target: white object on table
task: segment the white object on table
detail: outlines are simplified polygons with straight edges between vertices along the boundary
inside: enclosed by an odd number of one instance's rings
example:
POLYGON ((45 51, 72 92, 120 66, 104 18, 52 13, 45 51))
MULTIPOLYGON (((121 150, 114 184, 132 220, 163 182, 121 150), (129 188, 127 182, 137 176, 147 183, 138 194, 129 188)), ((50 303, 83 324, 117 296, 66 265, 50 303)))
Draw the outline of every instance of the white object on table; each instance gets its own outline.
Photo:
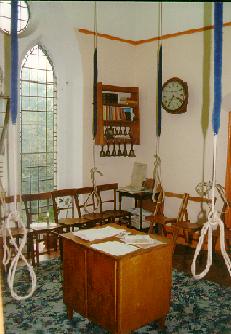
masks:
POLYGON ((120 241, 107 241, 109 242, 105 242, 96 244, 92 244, 91 247, 93 248, 115 256, 119 256, 127 254, 137 250, 138 248, 132 245, 127 244, 119 242, 120 241))
POLYGON ((124 229, 119 229, 109 226, 105 227, 96 229, 95 228, 91 229, 83 230, 77 232, 73 232, 74 235, 80 238, 88 241, 92 241, 100 239, 103 239, 115 236, 125 232, 127 231, 124 229))

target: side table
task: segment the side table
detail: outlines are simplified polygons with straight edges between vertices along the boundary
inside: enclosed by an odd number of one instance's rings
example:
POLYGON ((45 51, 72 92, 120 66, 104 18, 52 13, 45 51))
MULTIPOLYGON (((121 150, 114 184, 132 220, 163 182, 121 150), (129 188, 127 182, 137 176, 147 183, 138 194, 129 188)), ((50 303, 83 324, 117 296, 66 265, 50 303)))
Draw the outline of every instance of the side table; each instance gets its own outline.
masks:
POLYGON ((142 224, 142 212, 143 208, 142 204, 143 200, 150 199, 152 199, 152 194, 153 194, 150 190, 138 191, 136 192, 130 191, 123 189, 118 189, 119 197, 119 208, 121 211, 122 203, 122 199, 123 197, 127 197, 134 198, 135 200, 135 207, 137 207, 137 204, 139 200, 140 208, 140 231, 144 230, 143 229, 142 224))

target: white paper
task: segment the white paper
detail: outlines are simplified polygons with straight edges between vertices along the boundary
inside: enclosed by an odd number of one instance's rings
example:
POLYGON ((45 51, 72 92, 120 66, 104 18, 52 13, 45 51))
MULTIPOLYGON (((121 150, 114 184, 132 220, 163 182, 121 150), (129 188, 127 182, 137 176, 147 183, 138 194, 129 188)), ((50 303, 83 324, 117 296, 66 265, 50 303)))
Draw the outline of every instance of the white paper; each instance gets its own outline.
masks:
POLYGON ((156 239, 151 238, 149 235, 140 235, 136 234, 138 235, 130 235, 122 237, 121 236, 121 241, 125 242, 126 244, 135 245, 139 247, 144 248, 156 246, 164 243, 156 239))
POLYGON ((100 239, 104 239, 106 238, 115 236, 125 232, 125 229, 120 229, 114 228, 110 226, 106 226, 106 227, 95 229, 96 228, 84 230, 73 232, 74 235, 80 238, 85 240, 92 241, 100 239))
POLYGON ((95 244, 92 244, 91 247, 95 249, 100 250, 108 254, 114 255, 115 256, 119 256, 127 254, 137 250, 138 248, 132 245, 125 244, 118 241, 109 241, 107 242, 95 244))

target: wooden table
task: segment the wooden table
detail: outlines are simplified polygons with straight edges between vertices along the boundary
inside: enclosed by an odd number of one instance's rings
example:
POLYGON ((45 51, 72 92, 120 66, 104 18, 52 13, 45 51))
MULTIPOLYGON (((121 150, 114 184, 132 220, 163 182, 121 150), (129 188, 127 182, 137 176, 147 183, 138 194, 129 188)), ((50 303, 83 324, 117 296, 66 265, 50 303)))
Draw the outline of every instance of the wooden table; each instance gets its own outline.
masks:
MULTIPOLYGON (((156 320, 163 325, 170 306, 171 283, 172 269, 172 245, 170 240, 156 236, 154 237, 166 243, 145 249, 143 248, 131 253, 121 256, 114 256, 92 248, 90 247, 91 243, 96 243, 95 241, 90 243, 75 236, 71 233, 62 234, 63 244, 63 300, 67 307, 68 318, 72 319, 74 311, 107 329, 114 334, 126 334, 152 321, 156 320)), ((144 234, 135 230, 125 228, 134 234, 144 234)), ((97 242, 101 242, 111 240, 120 240, 114 237, 109 239, 99 240, 97 242)), ((115 224, 110 224, 110 226, 120 228, 122 227, 115 224)))
POLYGON ((125 197, 131 197, 135 199, 135 207, 138 207, 137 203, 139 202, 140 214, 140 231, 144 230, 143 229, 142 224, 142 220, 143 200, 152 199, 152 195, 153 195, 152 191, 147 190, 145 191, 131 192, 123 190, 118 190, 119 196, 119 208, 121 211, 122 203, 122 198, 125 197))

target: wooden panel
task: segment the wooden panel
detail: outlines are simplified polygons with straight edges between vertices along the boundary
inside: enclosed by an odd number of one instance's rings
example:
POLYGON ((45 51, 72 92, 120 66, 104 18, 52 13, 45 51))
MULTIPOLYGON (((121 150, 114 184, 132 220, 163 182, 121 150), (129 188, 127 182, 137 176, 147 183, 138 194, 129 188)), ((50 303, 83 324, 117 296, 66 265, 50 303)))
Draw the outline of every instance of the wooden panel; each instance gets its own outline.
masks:
POLYGON ((93 250, 89 248, 87 258, 87 275, 88 279, 87 286, 87 298, 88 302, 87 309, 87 314, 88 318, 104 327, 113 332, 116 326, 116 274, 116 260, 112 257, 98 251, 93 250))
POLYGON ((64 303, 84 316, 86 316, 86 273, 85 266, 86 250, 82 246, 77 244, 70 240, 63 239, 63 294, 64 303))
MULTIPOLYGON (((113 136, 112 140, 106 140, 104 133, 104 126, 109 125, 113 127, 117 127, 122 126, 130 127, 132 138, 132 142, 135 146, 140 144, 140 122, 139 99, 139 87, 125 87, 109 85, 103 85, 102 82, 98 82, 97 85, 97 131, 95 139, 95 145, 100 145, 113 144, 114 140, 116 145, 119 143, 124 143, 124 139, 117 135, 113 136), (119 120, 115 118, 111 119, 104 119, 103 114, 103 101, 102 96, 103 92, 108 92, 108 91, 116 93, 130 93, 131 100, 136 103, 111 103, 106 105, 113 107, 122 107, 120 106, 129 107, 133 107, 134 117, 133 121, 126 121, 121 119, 119 120)), ((131 138, 126 138, 125 143, 131 143, 131 138)))
POLYGON ((129 258, 125 256, 121 262, 120 260, 119 273, 120 277, 119 288, 119 316, 119 333, 125 333, 138 328, 152 321, 160 319, 165 317, 169 310, 170 301, 171 283, 172 255, 172 249, 170 243, 167 246, 152 248, 152 250, 129 258))
MULTIPOLYGON (((156 236, 154 237, 166 243, 166 244, 159 246, 146 249, 140 249, 133 253, 122 256, 112 256, 90 248, 91 243, 74 236, 71 232, 62 235, 64 247, 64 262, 63 266, 64 274, 64 302, 67 306, 68 316, 71 320, 74 310, 79 313, 105 328, 114 334, 126 334, 152 321, 165 318, 169 310, 171 283, 172 246, 170 240, 156 236)), ((137 234, 143 234, 143 233, 126 228, 127 231, 137 234)), ((110 224, 110 226, 121 228, 115 224, 110 224)), ((107 240, 116 240, 115 237, 107 240)))
POLYGON ((138 87, 125 87, 109 85, 102 85, 102 90, 105 91, 110 91, 115 92, 113 91, 121 92, 134 93, 138 93, 139 91, 138 87))

